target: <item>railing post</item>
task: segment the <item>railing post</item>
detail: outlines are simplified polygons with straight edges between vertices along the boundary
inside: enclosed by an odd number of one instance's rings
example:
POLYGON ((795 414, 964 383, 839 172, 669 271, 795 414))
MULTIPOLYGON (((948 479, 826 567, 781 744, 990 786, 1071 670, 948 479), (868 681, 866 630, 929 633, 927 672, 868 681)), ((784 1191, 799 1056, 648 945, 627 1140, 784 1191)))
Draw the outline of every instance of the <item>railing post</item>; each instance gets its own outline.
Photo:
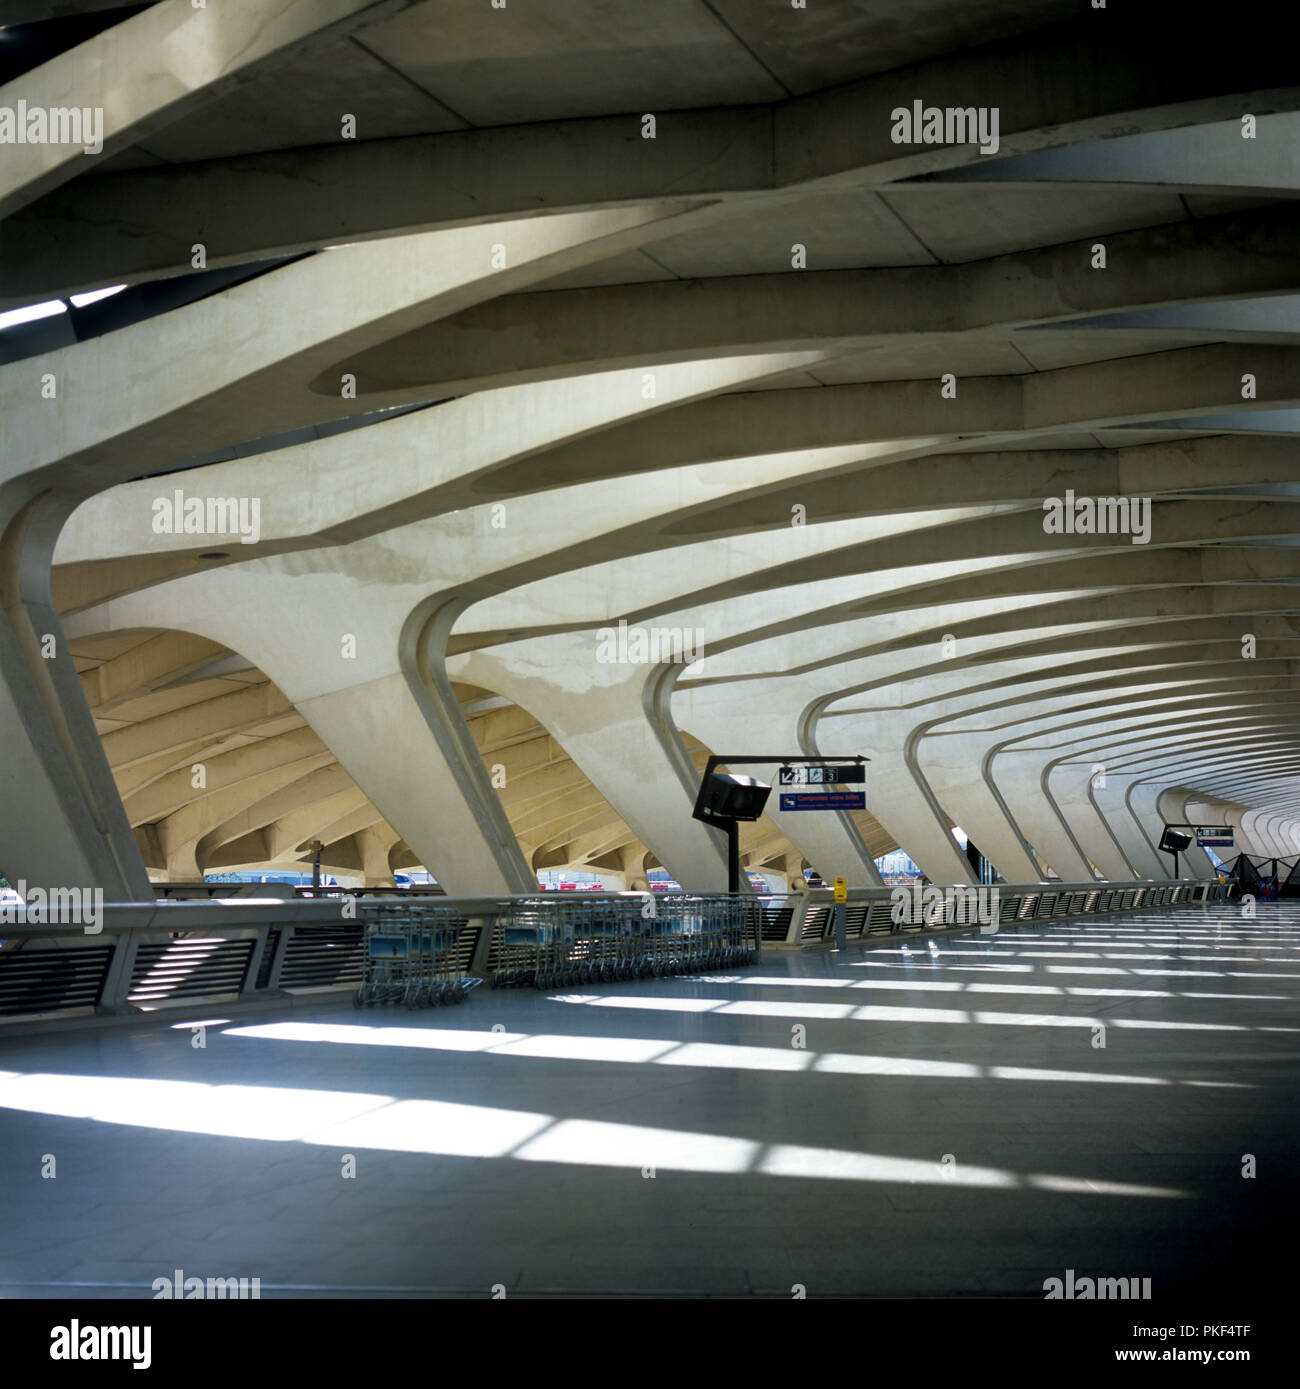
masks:
POLYGON ((804 891, 792 894, 793 904, 791 919, 786 938, 786 944, 793 945, 800 943, 802 939, 803 924, 810 900, 810 892, 804 891))
POLYGON ((127 1010, 129 1006, 127 1002, 139 941, 138 931, 132 929, 117 934, 109 967, 105 977, 95 1012, 106 1013, 127 1010))
POLYGON ((289 923, 280 927, 280 932, 272 959, 272 963, 268 976, 266 988, 268 992, 278 989, 280 985, 280 978, 288 944, 297 928, 289 923))
POLYGON ((256 985, 261 963, 269 936, 270 922, 259 925, 253 948, 242 980, 239 993, 241 998, 250 996, 257 992, 256 985))
POLYGON ((498 910, 475 918, 467 917, 465 929, 470 929, 477 920, 480 927, 474 951, 468 967, 468 975, 487 979, 487 969, 492 941, 499 914, 498 910))

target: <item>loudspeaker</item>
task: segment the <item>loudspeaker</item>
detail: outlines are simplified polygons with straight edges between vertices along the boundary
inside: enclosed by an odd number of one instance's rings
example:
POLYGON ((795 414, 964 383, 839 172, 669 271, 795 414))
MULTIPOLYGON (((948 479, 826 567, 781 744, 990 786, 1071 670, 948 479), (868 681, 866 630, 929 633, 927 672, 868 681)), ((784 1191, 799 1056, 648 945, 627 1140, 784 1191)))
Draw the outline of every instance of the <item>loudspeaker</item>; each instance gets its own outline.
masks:
POLYGON ((751 777, 727 774, 713 773, 705 784, 701 808, 713 817, 753 822, 761 816, 771 788, 751 777))

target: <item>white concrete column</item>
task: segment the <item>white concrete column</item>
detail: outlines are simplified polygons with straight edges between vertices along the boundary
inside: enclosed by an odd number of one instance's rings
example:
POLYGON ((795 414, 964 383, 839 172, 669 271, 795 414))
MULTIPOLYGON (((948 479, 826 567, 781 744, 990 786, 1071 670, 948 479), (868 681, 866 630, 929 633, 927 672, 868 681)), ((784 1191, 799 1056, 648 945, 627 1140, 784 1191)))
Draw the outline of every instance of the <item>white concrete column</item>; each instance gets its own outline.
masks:
POLYGON ((1041 873, 1017 825, 1009 817, 984 771, 989 753, 1003 740, 1003 730, 988 732, 974 729, 950 736, 927 736, 920 739, 916 750, 916 765, 950 815, 962 827, 1007 883, 1036 882, 1041 873))
POLYGON ((630 828, 685 889, 721 891, 728 885, 724 836, 690 817, 699 779, 676 728, 665 713, 653 720, 647 712, 656 705, 651 685, 668 674, 665 666, 600 661, 596 632, 582 632, 500 645, 447 658, 448 676, 492 690, 525 707, 546 728, 630 828))
POLYGON ((14 511, 9 509, 22 492, 14 485, 0 496, 0 586, 4 609, 0 621, 0 733, 5 747, 0 762, 0 871, 10 879, 44 887, 101 887, 109 900, 153 899, 148 876, 107 764, 50 592, 50 564, 55 537, 70 505, 49 494, 14 511))
POLYGON ((395 887, 395 879, 389 860, 390 851, 395 841, 391 832, 381 826, 372 826, 355 834, 353 838, 362 857, 365 887, 395 887))
MULTIPOLYGON (((842 736, 840 730, 852 729, 862 740, 872 761, 868 764, 867 805, 872 815, 893 837, 932 882, 943 884, 974 884, 974 873, 952 834, 943 811, 927 796, 928 786, 922 790, 905 759, 906 740, 917 719, 914 711, 874 710, 869 714, 824 721, 818 728, 818 739, 832 745, 842 736)), ((977 832, 969 826, 964 826, 971 835, 977 832)))
POLYGON ((1162 879, 1169 877, 1170 867, 1168 861, 1162 862, 1155 850, 1141 830, 1129 807, 1127 796, 1136 779, 1109 771, 1104 786, 1094 786, 1091 795, 1097 813, 1119 845, 1126 859, 1133 867, 1137 878, 1162 879))
POLYGON ((1012 815, 1035 850, 1064 881, 1092 881, 1094 876, 1076 839, 1061 818, 1054 802, 1043 785, 1044 758, 1042 752, 1002 750, 990 765, 991 776, 1012 815))
POLYGON ((1101 773, 1095 773, 1091 763, 1056 763, 1047 772, 1047 791, 1070 830, 1072 837, 1089 859, 1112 881, 1120 881, 1140 876, 1110 832, 1106 823, 1099 817, 1092 795, 1093 782, 1100 779, 1101 773))
POLYGON ((1266 810, 1250 809, 1242 813, 1241 827, 1265 857, 1278 857, 1283 852, 1272 830, 1272 817, 1266 810))

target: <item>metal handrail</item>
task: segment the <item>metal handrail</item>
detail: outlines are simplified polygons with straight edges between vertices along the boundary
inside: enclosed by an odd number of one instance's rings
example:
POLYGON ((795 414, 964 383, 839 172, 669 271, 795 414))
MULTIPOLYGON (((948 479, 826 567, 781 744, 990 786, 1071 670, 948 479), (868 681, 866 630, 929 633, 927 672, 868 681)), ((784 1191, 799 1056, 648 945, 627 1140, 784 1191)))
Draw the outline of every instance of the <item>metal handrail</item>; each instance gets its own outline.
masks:
MULTIPOLYGON (((199 996, 273 997, 292 988, 352 988, 358 982, 366 929, 397 910, 459 921, 463 973, 490 979, 489 960, 499 923, 518 918, 522 906, 537 919, 559 921, 576 913, 634 920, 650 894, 618 892, 459 897, 412 895, 398 890, 383 896, 278 899, 243 896, 210 900, 166 900, 105 904, 97 929, 21 921, 0 927, 0 1025, 20 1013, 127 1012, 199 996)), ((1223 900, 1232 889, 1220 883, 1170 879, 1121 882, 1001 884, 979 890, 997 893, 997 926, 1047 916, 1075 916, 1223 900)), ((832 936, 833 893, 827 888, 760 897, 749 893, 652 894, 658 920, 725 915, 743 906, 746 937, 754 954, 765 945, 799 949, 827 944, 832 936)), ((846 906, 849 939, 911 931, 970 928, 969 923, 893 921, 897 888, 849 888, 846 906)), ((616 971, 633 966, 617 942, 613 947, 616 971)), ((568 960, 539 971, 542 979, 575 966, 568 960)), ((664 948, 663 956, 689 963, 696 954, 664 948)))

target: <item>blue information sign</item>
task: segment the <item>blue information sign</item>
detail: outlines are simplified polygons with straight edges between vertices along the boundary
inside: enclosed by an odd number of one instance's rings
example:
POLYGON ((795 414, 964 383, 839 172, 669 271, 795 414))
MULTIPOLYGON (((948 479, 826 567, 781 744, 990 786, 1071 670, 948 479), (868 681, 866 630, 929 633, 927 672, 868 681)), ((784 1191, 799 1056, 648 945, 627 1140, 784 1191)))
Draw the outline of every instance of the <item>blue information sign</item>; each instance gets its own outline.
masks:
POLYGON ((865 792, 828 792, 822 793, 809 792, 805 793, 779 793, 779 808, 783 811, 839 810, 844 811, 865 810, 865 792))

